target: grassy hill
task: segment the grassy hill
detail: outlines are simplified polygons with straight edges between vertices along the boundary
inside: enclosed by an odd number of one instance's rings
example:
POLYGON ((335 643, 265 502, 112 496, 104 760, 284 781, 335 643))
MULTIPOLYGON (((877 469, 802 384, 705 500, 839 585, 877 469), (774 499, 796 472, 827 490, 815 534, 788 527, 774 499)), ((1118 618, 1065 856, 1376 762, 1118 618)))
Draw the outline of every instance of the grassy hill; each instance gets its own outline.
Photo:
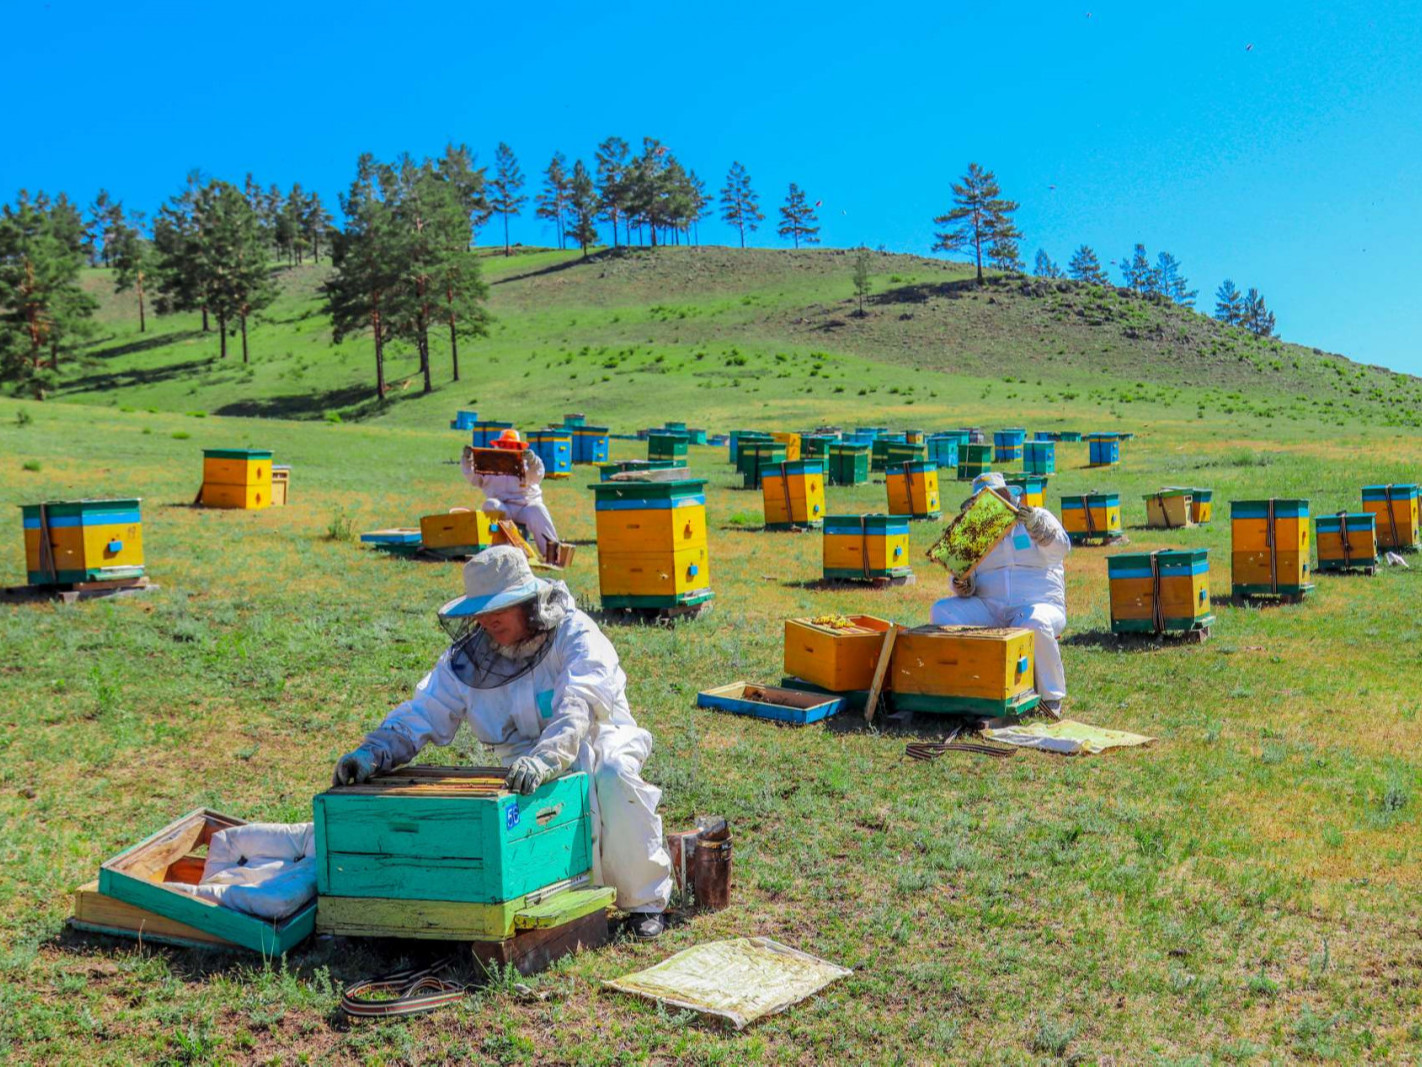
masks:
POLYGON ((1350 428, 1414 426, 1422 409, 1422 380, 1295 345, 1256 339, 1188 310, 1152 302, 1125 291, 1060 282, 996 279, 980 290, 964 265, 903 255, 876 255, 873 294, 862 318, 853 313, 848 252, 664 248, 601 252, 585 262, 577 253, 538 251, 485 258, 495 324, 488 338, 462 346, 463 382, 451 383, 447 346, 436 330, 433 355, 437 392, 421 397, 415 358, 393 354, 387 374, 396 384, 393 404, 373 410, 373 355, 367 337, 333 345, 318 295, 326 266, 280 270, 282 296, 252 333, 252 363, 217 359, 217 339, 188 314, 151 319, 149 333, 138 335, 132 296, 115 297, 105 271, 92 271, 87 284, 101 298, 103 335, 92 347, 92 365, 72 374, 59 392, 67 400, 215 414, 319 418, 331 413, 414 425, 457 406, 475 406, 525 424, 557 417, 570 405, 594 408, 621 425, 647 423, 686 396, 695 396, 700 419, 754 424, 810 416, 828 402, 850 397, 867 420, 912 408, 912 420, 972 419, 972 400, 1012 401, 1024 420, 1091 418, 1099 425, 1140 418, 1142 411, 1183 419, 1216 413, 1249 421, 1314 422, 1350 428))

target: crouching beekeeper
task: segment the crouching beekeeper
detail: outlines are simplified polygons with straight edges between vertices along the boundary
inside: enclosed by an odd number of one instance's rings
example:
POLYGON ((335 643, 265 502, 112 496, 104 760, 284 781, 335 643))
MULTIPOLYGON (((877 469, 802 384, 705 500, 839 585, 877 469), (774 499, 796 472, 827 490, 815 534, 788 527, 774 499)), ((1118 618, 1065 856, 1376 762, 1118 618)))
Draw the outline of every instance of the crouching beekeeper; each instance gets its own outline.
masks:
POLYGON ((657 807, 662 792, 639 775, 652 749, 652 736, 634 722, 625 693, 626 679, 614 648, 590 617, 577 609, 565 584, 534 577, 524 553, 508 545, 487 549, 463 566, 465 595, 445 604, 438 617, 453 641, 408 700, 396 707, 357 749, 341 758, 334 771, 335 785, 354 784, 409 762, 429 743, 448 746, 463 721, 508 769, 506 787, 524 795, 570 768, 587 772, 591 783, 594 879, 617 890, 616 905, 631 913, 632 933, 643 940, 658 937, 672 886, 671 867, 657 807))
POLYGON ((983 488, 990 488, 1017 506, 1019 522, 964 581, 955 576, 952 583, 954 596, 934 603, 930 620, 939 625, 1026 627, 1034 632, 1035 684, 1044 712, 1058 718, 1067 689, 1058 640, 1067 625, 1063 560, 1070 553, 1071 541, 1057 518, 1044 508, 1019 505, 1021 489, 1007 487, 1002 475, 994 472, 981 475, 972 482, 973 497, 983 488))
POLYGON ((543 500, 541 485, 545 477, 545 467, 539 455, 520 441, 517 430, 506 429, 494 443, 494 447, 526 452, 524 476, 483 472, 475 469, 472 449, 466 446, 461 457, 461 470, 468 483, 486 493, 482 509, 487 514, 502 513, 526 528, 541 557, 548 559, 549 544, 558 540, 553 519, 543 500))

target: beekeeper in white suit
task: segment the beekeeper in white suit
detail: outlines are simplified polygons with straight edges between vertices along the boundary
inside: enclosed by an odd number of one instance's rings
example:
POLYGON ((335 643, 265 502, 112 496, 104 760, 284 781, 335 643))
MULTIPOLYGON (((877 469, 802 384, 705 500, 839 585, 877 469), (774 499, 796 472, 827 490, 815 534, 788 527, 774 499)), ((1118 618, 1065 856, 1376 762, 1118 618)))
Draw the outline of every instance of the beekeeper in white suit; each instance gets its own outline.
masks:
POLYGON ((503 431, 494 443, 495 447, 526 450, 526 469, 523 478, 512 475, 486 473, 474 470, 472 449, 466 447, 461 456, 461 470, 466 480, 473 486, 482 490, 486 497, 481 509, 487 513, 502 512, 514 521, 525 526, 541 557, 548 558, 549 544, 558 540, 553 519, 543 501, 541 484, 545 476, 545 467, 536 452, 523 445, 516 430, 509 429, 503 431))
POLYGON ((640 771, 652 748, 652 736, 634 722, 625 694, 626 679, 614 648, 590 617, 578 610, 565 584, 534 577, 522 551, 503 545, 476 555, 463 569, 465 594, 442 607, 439 620, 454 641, 408 699, 393 710, 357 749, 339 759, 333 776, 336 785, 356 783, 409 762, 427 744, 449 745, 463 721, 508 769, 507 787, 524 795, 570 768, 589 772, 595 880, 617 890, 616 904, 631 914, 632 933, 643 940, 658 937, 672 886, 671 866, 657 809, 662 791, 643 780, 640 771))
MULTIPOLYGON (((1034 632, 1035 684, 1044 712, 1058 718, 1067 691, 1058 640, 1067 623, 1063 561, 1070 551, 1070 540, 1057 518, 1044 508, 1019 506, 1019 521, 965 581, 953 578, 954 596, 934 603, 930 620, 939 625, 996 626, 1024 627, 1034 632)), ((1002 475, 994 472, 981 475, 972 482, 973 495, 988 487, 1018 505, 1021 489, 1007 487, 1002 475)))

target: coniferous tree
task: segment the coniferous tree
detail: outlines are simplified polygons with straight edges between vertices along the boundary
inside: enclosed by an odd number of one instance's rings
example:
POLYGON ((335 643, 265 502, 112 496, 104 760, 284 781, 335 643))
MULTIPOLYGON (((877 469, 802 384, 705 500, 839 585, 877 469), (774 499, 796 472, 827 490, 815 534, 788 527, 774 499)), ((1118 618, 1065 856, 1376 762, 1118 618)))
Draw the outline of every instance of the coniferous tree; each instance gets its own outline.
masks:
POLYGON ((506 143, 500 142, 496 149, 495 176, 487 183, 493 194, 488 201, 491 209, 502 216, 504 224, 505 246, 505 256, 510 255, 509 229, 509 218, 520 214, 522 205, 527 202, 528 197, 519 193, 524 184, 524 179, 513 151, 506 143))
POLYGON ((197 310, 201 311, 203 332, 209 331, 209 317, 199 273, 201 253, 196 213, 202 178, 197 170, 188 173, 183 191, 169 199, 160 209, 153 226, 156 289, 155 310, 160 314, 183 310, 197 310))
POLYGON ((588 248, 597 241, 596 223, 599 202, 592 176, 584 163, 579 159, 574 165, 569 185, 569 193, 566 207, 567 215, 567 231, 582 249, 584 260, 588 255, 588 248))
POLYGON ((785 204, 779 209, 781 223, 777 231, 780 237, 791 237, 797 250, 802 242, 809 244, 819 244, 819 232, 818 219, 813 206, 809 204, 806 196, 796 183, 791 181, 785 204))
POLYGON ((1033 274, 1038 277, 1050 279, 1057 279, 1063 277, 1063 272, 1044 249, 1039 248, 1036 253, 1033 274))
POLYGON ((1244 298, 1231 279, 1226 278, 1221 284, 1215 295, 1216 300, 1214 318, 1226 325, 1233 326, 1241 325, 1244 313, 1244 298))
POLYGON ((656 217, 669 235, 672 243, 680 244, 689 231, 691 217, 694 207, 694 193, 688 173, 674 155, 667 153, 665 165, 659 176, 656 217))
POLYGON ((144 215, 134 211, 129 221, 122 224, 115 232, 112 262, 115 269, 114 288, 116 294, 133 290, 137 296, 140 334, 146 331, 145 300, 145 281, 153 269, 154 255, 152 243, 143 236, 142 229, 144 215))
POLYGON ((699 221, 705 216, 710 200, 706 192, 705 184, 692 169, 687 176, 687 184, 689 203, 688 225, 695 244, 699 246, 699 221))
POLYGON ((596 183, 600 217, 610 223, 613 237, 613 248, 618 247, 619 240, 618 227, 619 219, 625 219, 624 203, 625 199, 624 179, 629 149, 627 141, 615 136, 606 139, 598 145, 595 155, 596 183))
POLYGON ((1276 321, 1274 313, 1268 309, 1262 296, 1256 288, 1250 287, 1243 298, 1241 325, 1257 337, 1268 338, 1275 336, 1276 321))
POLYGON ((62 195, 51 201, 43 192, 32 198, 22 189, 15 204, 0 208, 0 378, 37 399, 44 399, 57 381, 61 357, 77 357, 92 333, 91 318, 97 303, 79 286, 79 274, 86 260, 83 222, 76 208, 62 195))
POLYGON ((857 250, 853 264, 853 283, 858 302, 858 317, 864 317, 864 301, 870 291, 872 256, 868 248, 862 246, 857 250))
POLYGON ((303 202, 301 216, 301 227, 304 240, 311 250, 313 262, 319 262, 322 239, 329 233, 331 219, 331 215, 322 202, 318 193, 312 192, 303 202))
POLYGON ((1161 279, 1158 270, 1150 261, 1144 245, 1138 242, 1134 247, 1132 255, 1123 259, 1119 265, 1126 287, 1147 296, 1155 296, 1160 294, 1161 279))
POLYGON ((111 198, 107 190, 101 188, 89 208, 89 219, 84 238, 84 249, 91 267, 101 264, 106 267, 112 266, 112 249, 110 245, 116 225, 124 220, 121 204, 111 198))
POLYGON ((1170 252, 1160 252, 1157 257, 1155 270, 1158 280, 1159 294, 1177 304, 1187 307, 1193 307, 1195 299, 1198 295, 1198 290, 1189 289, 1187 280, 1182 273, 1179 261, 1170 252))
POLYGON ((564 248, 563 224, 569 191, 569 178, 566 165, 566 157, 560 152, 555 152, 545 172, 543 188, 536 200, 536 217, 541 218, 554 223, 559 250, 564 248))
POLYGON ((306 245, 305 214, 306 198, 300 183, 294 183, 283 204, 280 228, 286 238, 288 257, 288 261, 300 266, 303 261, 303 252, 306 245))
POLYGON ((486 168, 476 166, 475 156, 465 144, 455 145, 451 143, 446 146, 444 156, 438 161, 437 168, 441 177, 452 183, 468 210, 470 216, 471 234, 471 248, 477 241, 478 231, 486 225, 491 218, 492 210, 485 194, 486 168))
POLYGON ((985 254, 990 261, 1013 269, 1018 262, 1017 244, 1021 236, 1011 217, 1019 208, 1018 203, 1003 198, 995 175, 973 162, 961 181, 952 185, 955 206, 945 214, 934 218, 934 224, 950 228, 936 234, 933 250, 953 252, 968 249, 973 251, 978 283, 983 281, 983 262, 985 254))
POLYGON ((1068 274, 1072 279, 1096 285, 1109 285, 1109 279, 1102 267, 1096 254, 1091 247, 1083 244, 1074 253, 1068 267, 1068 274))
POLYGON ((764 217, 758 206, 758 195, 754 192, 748 171, 736 160, 728 172, 726 183, 721 192, 722 219, 737 230, 742 248, 746 248, 746 233, 755 231, 764 217))
POLYGON ((387 390, 384 360, 385 345, 393 336, 395 292, 400 281, 402 259, 401 234, 394 218, 395 180, 393 170, 367 153, 358 159, 357 174, 348 192, 339 200, 346 220, 344 228, 333 233, 332 253, 333 273, 324 286, 327 313, 331 316, 333 340, 338 343, 368 327, 373 337, 377 399, 384 401, 387 390))

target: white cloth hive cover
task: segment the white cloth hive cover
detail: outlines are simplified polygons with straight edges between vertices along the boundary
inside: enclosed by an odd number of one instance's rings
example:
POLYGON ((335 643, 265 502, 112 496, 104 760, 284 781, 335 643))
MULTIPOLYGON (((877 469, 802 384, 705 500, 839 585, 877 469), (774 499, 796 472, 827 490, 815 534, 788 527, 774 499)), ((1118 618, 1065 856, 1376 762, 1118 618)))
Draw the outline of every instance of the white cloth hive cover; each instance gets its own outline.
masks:
POLYGON ((316 895, 316 873, 313 824, 250 823, 219 831, 211 838, 201 880, 198 884, 167 882, 164 887, 188 893, 220 905, 269 920, 281 920, 295 913, 316 895))
POLYGON ((724 1017, 738 1029, 799 1002, 852 971, 761 936, 705 943, 678 953, 651 968, 603 983, 608 987, 675 1006, 724 1017))
POLYGON ((1152 737, 1089 725, 1068 719, 1057 721, 1010 725, 1005 727, 984 729, 983 735, 992 740, 1064 754, 1098 754, 1111 748, 1145 745, 1153 741, 1152 737))

